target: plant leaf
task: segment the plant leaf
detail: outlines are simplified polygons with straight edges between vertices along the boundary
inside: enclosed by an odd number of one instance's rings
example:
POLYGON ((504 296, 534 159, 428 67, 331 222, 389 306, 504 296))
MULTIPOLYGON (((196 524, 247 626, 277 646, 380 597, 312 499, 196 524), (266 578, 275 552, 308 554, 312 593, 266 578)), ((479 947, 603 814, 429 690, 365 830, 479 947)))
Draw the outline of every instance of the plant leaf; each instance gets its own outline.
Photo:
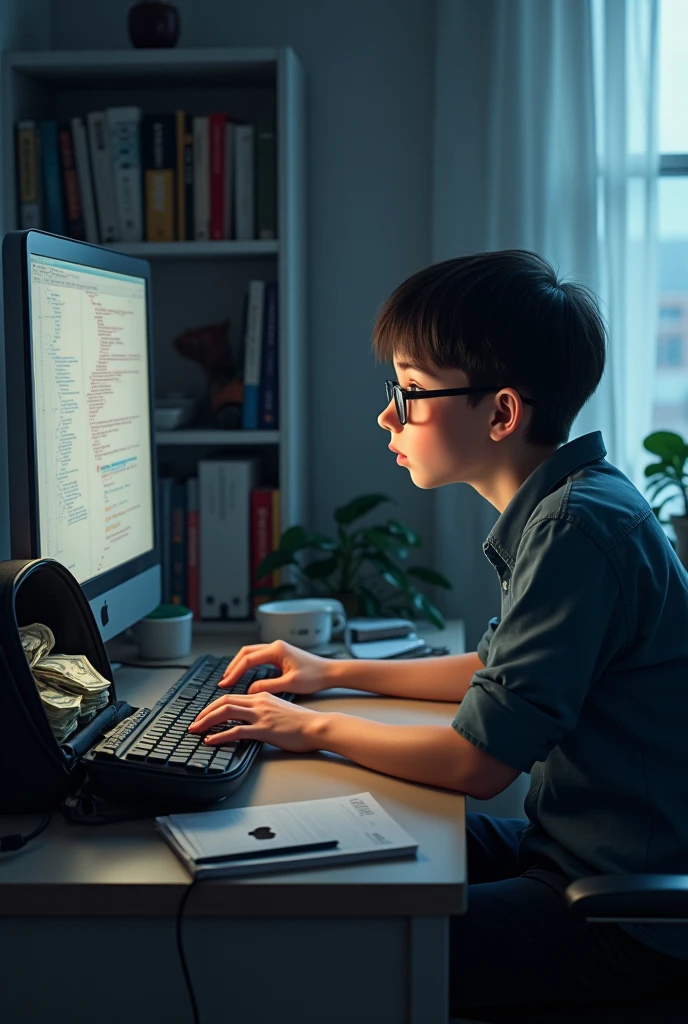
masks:
POLYGON ((453 589, 453 584, 440 573, 428 568, 419 566, 411 566, 406 570, 408 575, 415 577, 424 582, 433 585, 437 585, 449 589, 453 589))
POLYGON ((291 552, 279 549, 268 554, 257 567, 253 578, 260 579, 272 572, 285 566, 291 564, 296 564, 295 560, 292 556, 291 552))
POLYGON ((340 562, 339 556, 333 556, 329 558, 314 561, 302 567, 303 574, 311 579, 319 579, 330 575, 337 570, 340 562))
POLYGON ((658 463, 653 463, 646 466, 644 470, 644 476, 649 477, 665 472, 665 465, 662 461, 658 463))
POLYGON ((383 502, 394 501, 386 495, 378 494, 369 494, 360 496, 347 504, 336 509, 334 514, 336 522, 343 525, 347 525, 364 515, 383 502))
POLYGON ((416 608, 435 625, 440 629, 445 629, 445 621, 439 609, 423 594, 417 591, 413 596, 413 602, 416 608))
POLYGON ((282 534, 280 539, 279 550, 292 552, 298 550, 302 547, 307 546, 307 532, 303 526, 296 525, 289 528, 282 534))
POLYGON ((422 540, 419 534, 415 530, 396 520, 392 519, 388 519, 385 525, 379 528, 403 539, 406 544, 411 547, 422 547, 422 540))
POLYGON ((383 553, 387 555, 391 553, 402 559, 408 556, 408 549, 400 543, 397 538, 391 537, 376 527, 371 527, 360 530, 361 537, 371 545, 383 553))
POLYGON ((643 446, 652 453, 660 456, 665 462, 677 457, 685 459, 688 452, 688 447, 681 435, 670 431, 657 431, 648 435, 643 442, 643 446))

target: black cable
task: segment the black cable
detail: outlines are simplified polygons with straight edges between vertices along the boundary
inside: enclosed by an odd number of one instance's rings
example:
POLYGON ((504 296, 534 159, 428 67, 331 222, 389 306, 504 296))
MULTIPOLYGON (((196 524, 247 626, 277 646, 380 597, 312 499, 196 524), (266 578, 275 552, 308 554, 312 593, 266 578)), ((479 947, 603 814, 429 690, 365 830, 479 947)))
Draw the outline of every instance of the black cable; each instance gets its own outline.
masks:
POLYGON ((0 853, 5 852, 13 852, 18 850, 25 846, 29 841, 35 838, 48 827, 52 819, 52 813, 48 813, 43 818, 37 827, 30 833, 24 836, 18 833, 0 837, 0 853))
POLYGON ((182 920, 185 907, 191 893, 199 880, 195 877, 185 891, 180 903, 177 913, 176 922, 176 937, 178 953, 192 1009, 194 1024, 200 1024, 200 1019, 198 1006, 193 986, 184 951, 182 937, 182 920))

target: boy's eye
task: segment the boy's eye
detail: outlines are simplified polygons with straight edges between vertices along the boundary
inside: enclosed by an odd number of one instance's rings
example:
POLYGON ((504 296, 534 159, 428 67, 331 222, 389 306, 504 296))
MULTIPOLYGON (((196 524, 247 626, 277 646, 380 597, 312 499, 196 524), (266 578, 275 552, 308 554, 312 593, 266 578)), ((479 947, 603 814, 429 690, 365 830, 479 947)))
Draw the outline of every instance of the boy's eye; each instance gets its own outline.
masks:
POLYGON ((407 390, 417 390, 419 391, 423 390, 420 386, 414 383, 410 383, 407 388, 407 390))

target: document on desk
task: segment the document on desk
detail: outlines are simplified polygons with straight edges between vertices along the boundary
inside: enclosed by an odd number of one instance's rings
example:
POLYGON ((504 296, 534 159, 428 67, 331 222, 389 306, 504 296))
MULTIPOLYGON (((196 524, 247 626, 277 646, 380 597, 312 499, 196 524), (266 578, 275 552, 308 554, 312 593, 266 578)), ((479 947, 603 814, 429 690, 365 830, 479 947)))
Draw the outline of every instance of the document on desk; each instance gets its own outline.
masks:
POLYGON ((194 877, 235 877, 261 873, 269 873, 349 862, 414 855, 419 845, 379 804, 368 792, 346 796, 261 806, 175 814, 156 818, 156 828, 194 877))

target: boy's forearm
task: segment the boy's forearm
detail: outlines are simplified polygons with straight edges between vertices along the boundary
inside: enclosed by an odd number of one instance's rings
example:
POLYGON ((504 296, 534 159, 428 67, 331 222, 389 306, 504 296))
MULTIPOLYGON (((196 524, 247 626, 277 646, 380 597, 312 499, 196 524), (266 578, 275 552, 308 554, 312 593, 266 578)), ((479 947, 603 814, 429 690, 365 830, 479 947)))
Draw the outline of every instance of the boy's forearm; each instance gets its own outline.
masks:
POLYGON ((350 688, 392 696, 459 703, 467 691, 474 673, 484 665, 475 652, 464 654, 415 659, 387 660, 348 659, 344 660, 333 660, 328 668, 329 686, 350 688))
POLYGON ((384 724, 350 715, 337 713, 318 714, 316 724, 318 748, 340 754, 365 767, 411 781, 470 793, 474 781, 468 741, 463 740, 450 726, 403 726, 384 724))

